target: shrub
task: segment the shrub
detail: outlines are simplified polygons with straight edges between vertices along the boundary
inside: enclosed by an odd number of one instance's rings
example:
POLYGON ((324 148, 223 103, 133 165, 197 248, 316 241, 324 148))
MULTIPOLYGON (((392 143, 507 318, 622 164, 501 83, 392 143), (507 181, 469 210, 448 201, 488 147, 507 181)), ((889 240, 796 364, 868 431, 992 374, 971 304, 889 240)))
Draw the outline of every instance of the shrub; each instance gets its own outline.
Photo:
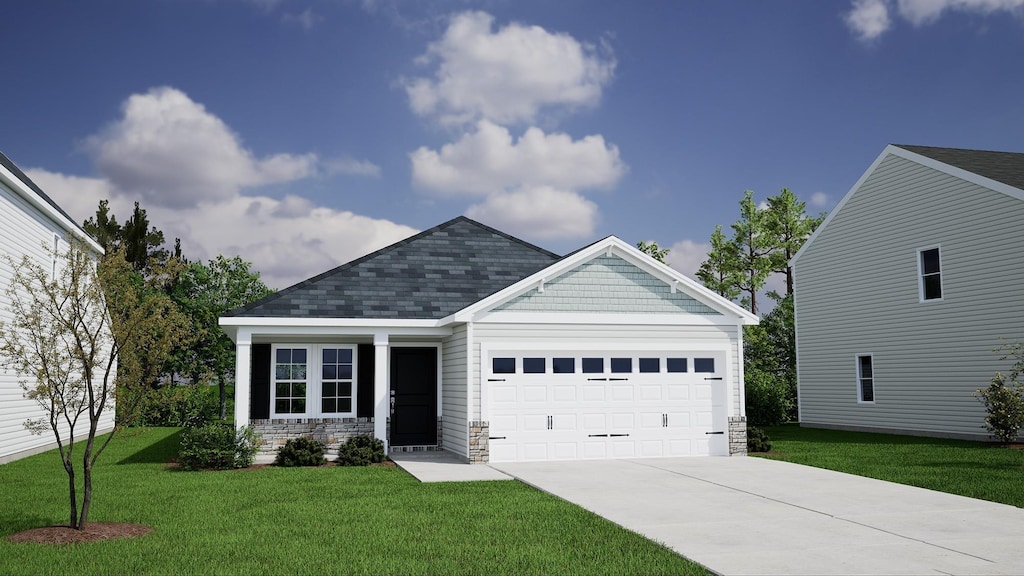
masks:
POLYGON ((338 464, 344 466, 366 466, 372 463, 379 463, 384 461, 386 457, 382 441, 370 435, 359 435, 350 438, 339 447, 338 464))
POLYGON ((259 437, 252 428, 247 426, 237 430, 231 425, 223 423, 212 423, 197 427, 190 427, 182 430, 179 452, 179 462, 185 470, 242 468, 252 465, 260 443, 259 437))
POLYGON ((748 452, 767 452, 771 450, 771 445, 770 440, 766 432, 761 428, 748 426, 747 431, 747 446, 748 452))
MULTIPOLYGON (((119 424, 129 426, 197 427, 218 419, 219 415, 219 400, 214 393, 217 389, 206 386, 196 385, 181 386, 172 385, 146 390, 138 401, 137 407, 132 414, 124 414, 119 410, 117 415, 119 424)), ((131 405, 130 399, 126 399, 124 405, 131 405)), ((119 397, 119 405, 123 404, 119 397)))
POLYGON ((326 446, 321 442, 308 437, 300 437, 288 440, 285 445, 278 450, 274 463, 278 466, 292 467, 301 466, 320 466, 326 462, 324 455, 326 446))
POLYGON ((745 389, 745 402, 748 425, 756 426, 772 426, 781 424, 786 421, 793 407, 788 383, 783 379, 771 373, 755 369, 747 370, 744 377, 745 389))
POLYGON ((1015 380, 1005 377, 997 372, 988 388, 976 390, 974 394, 977 399, 984 404, 987 413, 984 419, 984 427, 994 437, 1004 444, 1012 442, 1017 438, 1020 430, 1024 425, 1024 397, 1021 385, 1017 384, 1015 380))

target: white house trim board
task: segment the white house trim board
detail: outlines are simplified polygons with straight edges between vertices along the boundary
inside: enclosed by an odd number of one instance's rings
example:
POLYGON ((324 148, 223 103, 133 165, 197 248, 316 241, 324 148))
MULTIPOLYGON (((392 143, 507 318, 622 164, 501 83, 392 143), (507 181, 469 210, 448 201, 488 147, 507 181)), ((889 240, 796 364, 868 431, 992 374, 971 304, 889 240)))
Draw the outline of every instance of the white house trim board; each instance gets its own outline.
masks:
POLYGON ((91 237, 83 232, 78 226, 42 198, 34 191, 4 166, 0 165, 0 180, 8 187, 68 233, 85 242, 98 254, 104 254, 102 246, 91 237))
POLYGON ((746 324, 755 324, 759 321, 758 317, 679 272, 651 258, 634 247, 614 236, 609 236, 556 262, 550 266, 442 320, 442 325, 454 321, 472 321, 479 313, 488 311, 536 287, 537 283, 542 280, 549 281, 600 255, 617 256, 664 282, 669 286, 678 286, 682 291, 696 300, 725 315, 739 318, 746 324))

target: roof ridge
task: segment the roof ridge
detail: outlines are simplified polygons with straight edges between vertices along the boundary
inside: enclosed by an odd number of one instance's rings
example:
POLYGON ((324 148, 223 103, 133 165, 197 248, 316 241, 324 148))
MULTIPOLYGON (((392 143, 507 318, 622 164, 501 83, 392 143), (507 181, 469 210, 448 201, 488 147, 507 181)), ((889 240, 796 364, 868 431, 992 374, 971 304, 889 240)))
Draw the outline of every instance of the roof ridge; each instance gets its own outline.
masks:
POLYGON ((960 151, 967 152, 977 152, 997 154, 1024 155, 1024 152, 1016 152, 1000 150, 985 149, 936 146, 909 144, 896 144, 894 143, 891 145, 911 151, 915 148, 923 149, 940 150, 960 151))
POLYGON ((82 233, 91 238, 93 237, 86 232, 82 226, 73 218, 58 204, 41 189, 31 178, 27 176, 13 160, 0 150, 0 164, 9 170, 35 193, 45 202, 66 218, 74 226, 82 233))

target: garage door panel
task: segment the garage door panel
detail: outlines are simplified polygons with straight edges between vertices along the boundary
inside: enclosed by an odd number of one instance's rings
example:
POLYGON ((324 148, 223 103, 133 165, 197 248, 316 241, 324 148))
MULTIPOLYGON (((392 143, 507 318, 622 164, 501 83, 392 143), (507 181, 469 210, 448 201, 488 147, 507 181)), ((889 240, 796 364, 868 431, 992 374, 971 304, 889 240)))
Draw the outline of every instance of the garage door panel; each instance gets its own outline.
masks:
MULTIPOLYGON (((719 373, 669 372, 663 354, 659 372, 639 372, 638 355, 633 354, 633 373, 566 372, 538 374, 499 374, 507 381, 491 383, 488 379, 487 404, 492 436, 505 436, 506 440, 492 439, 491 458, 493 462, 684 456, 728 453, 727 437, 706 432, 727 432, 726 383, 719 373)), ((549 353, 530 353, 530 357, 573 357, 573 353, 554 351, 549 353)), ((630 357, 628 353, 605 355, 604 368, 610 370, 609 357, 630 357)), ((715 368, 725 367, 724 354, 719 354, 715 368)), ((576 353, 576 368, 582 370, 581 354, 576 353)), ((688 354, 690 370, 694 368, 693 354, 688 354)), ((719 353, 703 353, 698 357, 707 358, 719 353)), ((501 357, 518 356, 514 353, 503 353, 501 357)), ((644 358, 658 355, 645 352, 644 358)))

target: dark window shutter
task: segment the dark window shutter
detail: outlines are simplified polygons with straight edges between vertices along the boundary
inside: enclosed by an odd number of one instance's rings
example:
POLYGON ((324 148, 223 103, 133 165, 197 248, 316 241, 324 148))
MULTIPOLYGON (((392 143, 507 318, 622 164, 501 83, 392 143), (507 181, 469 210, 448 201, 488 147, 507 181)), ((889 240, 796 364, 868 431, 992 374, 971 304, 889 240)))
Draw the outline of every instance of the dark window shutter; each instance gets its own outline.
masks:
POLYGON ((375 347, 371 344, 359 344, 358 348, 357 391, 357 417, 374 417, 374 386, 375 364, 375 347))
POLYGON ((268 419, 270 415, 270 387, 271 365, 271 344, 253 344, 251 348, 251 360, 250 419, 268 419))

